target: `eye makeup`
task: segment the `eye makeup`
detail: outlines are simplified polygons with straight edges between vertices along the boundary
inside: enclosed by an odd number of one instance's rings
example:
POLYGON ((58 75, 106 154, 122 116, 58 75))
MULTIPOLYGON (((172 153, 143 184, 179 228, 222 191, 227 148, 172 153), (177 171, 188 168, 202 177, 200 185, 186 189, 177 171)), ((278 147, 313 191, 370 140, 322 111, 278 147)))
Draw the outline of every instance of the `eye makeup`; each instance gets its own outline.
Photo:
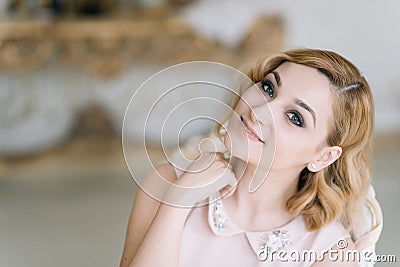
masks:
MULTIPOLYGON (((307 127, 306 126, 305 121, 303 117, 300 112, 294 109, 290 110, 285 113, 289 121, 296 126, 303 128, 307 127)), ((266 77, 261 80, 260 84, 261 90, 265 93, 272 99, 272 98, 276 97, 276 91, 274 83, 266 77)), ((315 127, 315 112, 305 103, 301 100, 297 98, 296 97, 293 101, 296 105, 308 111, 312 115, 314 123, 314 129, 315 127)), ((272 73, 278 87, 282 85, 282 83, 280 75, 276 71, 272 72, 272 73)))

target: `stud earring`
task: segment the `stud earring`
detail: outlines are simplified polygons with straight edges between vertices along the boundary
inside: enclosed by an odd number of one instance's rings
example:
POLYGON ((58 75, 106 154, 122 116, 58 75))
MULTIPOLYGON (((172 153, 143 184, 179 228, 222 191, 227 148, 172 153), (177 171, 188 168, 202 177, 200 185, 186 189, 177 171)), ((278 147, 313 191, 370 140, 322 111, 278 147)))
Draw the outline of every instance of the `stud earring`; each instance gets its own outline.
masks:
POLYGON ((314 169, 318 166, 314 163, 312 163, 311 166, 312 169, 314 169))

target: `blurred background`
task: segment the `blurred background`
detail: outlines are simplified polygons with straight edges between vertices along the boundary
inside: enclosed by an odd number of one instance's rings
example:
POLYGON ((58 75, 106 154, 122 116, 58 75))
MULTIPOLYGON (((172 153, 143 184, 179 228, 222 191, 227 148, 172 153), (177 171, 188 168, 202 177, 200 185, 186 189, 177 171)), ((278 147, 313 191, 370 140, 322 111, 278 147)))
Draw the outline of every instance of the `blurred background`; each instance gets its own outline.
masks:
MULTIPOLYGON (((400 2, 396 0, 378 1, 327 1, 307 0, 301 1, 171 0, 0 0, 0 266, 118 266, 124 242, 127 221, 137 187, 125 165, 121 142, 121 130, 124 113, 130 99, 137 88, 149 77, 165 67, 192 60, 204 60, 221 62, 239 69, 262 55, 289 48, 306 47, 334 50, 357 64, 371 85, 376 104, 376 135, 373 154, 374 172, 373 183, 384 213, 384 229, 376 251, 380 254, 395 254, 399 261, 400 254, 397 246, 400 218, 397 204, 400 200, 398 174, 400 170, 400 59, 398 51, 400 44, 400 2)), ((136 166, 146 166, 146 154, 136 153, 139 139, 133 133, 127 136, 127 152, 134 157, 136 166)), ((147 147, 157 161, 164 159, 161 147, 155 143, 147 147)), ((138 167, 138 173, 144 175, 149 169, 138 167)), ((136 121, 129 121, 133 129, 136 121)))

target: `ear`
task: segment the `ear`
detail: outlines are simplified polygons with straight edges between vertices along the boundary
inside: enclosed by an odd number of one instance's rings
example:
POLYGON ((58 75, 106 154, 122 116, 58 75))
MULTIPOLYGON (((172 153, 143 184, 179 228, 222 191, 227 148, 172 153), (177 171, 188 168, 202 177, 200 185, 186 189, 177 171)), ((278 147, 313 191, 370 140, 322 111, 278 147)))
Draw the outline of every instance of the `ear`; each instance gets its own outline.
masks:
POLYGON ((333 146, 331 147, 325 147, 323 148, 315 159, 307 165, 308 170, 312 172, 317 172, 323 169, 328 166, 334 162, 341 156, 342 152, 342 148, 339 146, 333 146))

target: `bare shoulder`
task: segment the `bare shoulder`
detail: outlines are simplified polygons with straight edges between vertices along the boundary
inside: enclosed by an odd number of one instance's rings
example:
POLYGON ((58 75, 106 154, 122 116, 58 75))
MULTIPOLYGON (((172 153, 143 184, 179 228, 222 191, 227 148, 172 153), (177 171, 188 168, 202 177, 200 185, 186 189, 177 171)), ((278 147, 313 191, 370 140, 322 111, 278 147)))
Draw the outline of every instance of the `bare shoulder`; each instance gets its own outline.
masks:
POLYGON ((171 182, 174 182, 177 178, 175 170, 173 166, 169 163, 164 163, 160 165, 152 172, 150 172, 150 175, 153 174, 161 175, 163 178, 171 182))
POLYGON ((176 173, 174 167, 169 163, 163 163, 158 166, 152 170, 140 181, 140 187, 137 192, 143 191, 150 192, 155 198, 161 194, 160 190, 166 190, 166 186, 167 187, 177 179, 176 173))
POLYGON ((169 188, 167 187, 177 179, 175 171, 172 165, 168 163, 165 163, 160 165, 151 171, 143 178, 141 186, 137 190, 134 204, 132 209, 132 213, 136 212, 142 215, 144 211, 145 212, 151 211, 155 212, 157 210, 160 203, 159 196, 162 196, 164 192, 169 188), (144 191, 150 191, 150 194, 148 194, 144 191), (151 190, 146 190, 146 188, 151 188, 151 190))
POLYGON ((138 187, 128 223, 124 249, 120 265, 122 267, 128 266, 129 262, 133 257, 141 243, 160 205, 160 200, 157 199, 157 196, 153 196, 145 192, 142 188, 149 188, 146 186, 151 186, 156 195, 162 195, 165 190, 167 190, 168 183, 173 183, 177 178, 175 171, 172 165, 168 163, 165 163, 160 165, 148 173, 142 180, 142 187, 138 187))
POLYGON ((324 267, 343 266, 348 267, 359 266, 355 256, 356 248, 354 243, 350 237, 343 240, 345 245, 346 244, 345 248, 339 248, 337 244, 333 246, 330 250, 325 252, 322 257, 322 260, 317 262, 312 265, 314 267, 324 267))

